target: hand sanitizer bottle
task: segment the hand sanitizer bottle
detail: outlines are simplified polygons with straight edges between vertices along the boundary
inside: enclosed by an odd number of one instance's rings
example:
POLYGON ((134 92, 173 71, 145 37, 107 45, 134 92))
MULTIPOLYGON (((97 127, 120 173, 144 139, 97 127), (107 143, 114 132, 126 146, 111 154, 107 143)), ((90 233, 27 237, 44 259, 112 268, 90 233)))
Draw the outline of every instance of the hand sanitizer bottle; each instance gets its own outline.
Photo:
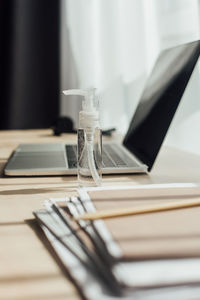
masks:
POLYGON ((82 104, 82 110, 79 114, 79 128, 77 133, 78 139, 77 151, 77 155, 78 181, 80 186, 100 186, 102 178, 102 132, 100 128, 99 116, 97 96, 96 98, 95 94, 95 90, 93 87, 92 89, 82 90, 77 89, 62 91, 66 95, 80 95, 84 97, 82 104))

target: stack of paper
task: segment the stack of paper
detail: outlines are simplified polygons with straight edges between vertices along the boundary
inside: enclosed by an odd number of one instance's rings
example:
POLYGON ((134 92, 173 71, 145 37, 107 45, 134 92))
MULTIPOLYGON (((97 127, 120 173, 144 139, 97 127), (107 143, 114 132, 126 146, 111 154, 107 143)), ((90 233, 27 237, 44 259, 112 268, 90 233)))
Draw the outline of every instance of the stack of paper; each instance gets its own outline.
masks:
POLYGON ((44 203, 45 209, 33 212, 48 239, 83 297, 90 300, 111 299, 181 299, 200 299, 200 293, 200 217, 200 207, 169 211, 142 215, 91 221, 83 220, 75 221, 75 218, 82 216, 87 212, 103 211, 111 208, 137 207, 148 204, 155 204, 161 201, 181 200, 187 195, 188 201, 199 196, 199 188, 195 189, 190 185, 182 187, 151 186, 118 188, 90 189, 80 189, 77 197, 58 199, 52 199, 44 203), (157 188, 161 189, 158 194, 157 188))

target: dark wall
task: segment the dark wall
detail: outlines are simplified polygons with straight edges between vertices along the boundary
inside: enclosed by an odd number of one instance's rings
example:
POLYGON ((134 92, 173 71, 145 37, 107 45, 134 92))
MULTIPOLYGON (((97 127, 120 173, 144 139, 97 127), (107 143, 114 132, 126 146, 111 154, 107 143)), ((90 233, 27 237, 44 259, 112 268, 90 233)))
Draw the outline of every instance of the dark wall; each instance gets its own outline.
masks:
POLYGON ((59 112, 59 48, 60 18, 60 1, 56 0, 1 0, 0 3, 0 109, 1 113, 0 118, 0 129, 48 128, 58 116, 59 112))

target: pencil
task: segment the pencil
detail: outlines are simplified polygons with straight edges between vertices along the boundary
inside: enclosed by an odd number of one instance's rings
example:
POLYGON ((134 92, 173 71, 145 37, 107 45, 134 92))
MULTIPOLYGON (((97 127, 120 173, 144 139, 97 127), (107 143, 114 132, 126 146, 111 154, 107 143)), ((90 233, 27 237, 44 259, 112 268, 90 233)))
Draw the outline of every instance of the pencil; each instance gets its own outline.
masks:
POLYGON ((91 213, 85 213, 84 215, 80 215, 74 218, 78 221, 81 220, 90 220, 92 221, 100 219, 105 219, 123 217, 137 215, 144 214, 153 213, 172 210, 188 208, 199 206, 200 206, 200 199, 195 199, 197 200, 191 200, 183 201, 181 200, 172 202, 147 205, 138 208, 127 208, 113 209, 98 211, 91 213))

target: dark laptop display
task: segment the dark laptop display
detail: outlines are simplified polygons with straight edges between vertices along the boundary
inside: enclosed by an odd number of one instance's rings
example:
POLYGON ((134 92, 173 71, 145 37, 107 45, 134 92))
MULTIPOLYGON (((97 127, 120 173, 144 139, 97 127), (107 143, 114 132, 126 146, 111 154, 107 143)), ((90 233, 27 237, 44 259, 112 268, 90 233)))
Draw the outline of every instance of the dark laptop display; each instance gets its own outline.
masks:
POLYGON ((155 65, 149 78, 138 106, 131 122, 127 133, 123 142, 123 145, 129 149, 132 153, 148 166, 148 170, 150 171, 157 156, 173 117, 181 99, 197 61, 200 54, 200 41, 197 41, 179 46, 163 51, 157 60, 155 65))

